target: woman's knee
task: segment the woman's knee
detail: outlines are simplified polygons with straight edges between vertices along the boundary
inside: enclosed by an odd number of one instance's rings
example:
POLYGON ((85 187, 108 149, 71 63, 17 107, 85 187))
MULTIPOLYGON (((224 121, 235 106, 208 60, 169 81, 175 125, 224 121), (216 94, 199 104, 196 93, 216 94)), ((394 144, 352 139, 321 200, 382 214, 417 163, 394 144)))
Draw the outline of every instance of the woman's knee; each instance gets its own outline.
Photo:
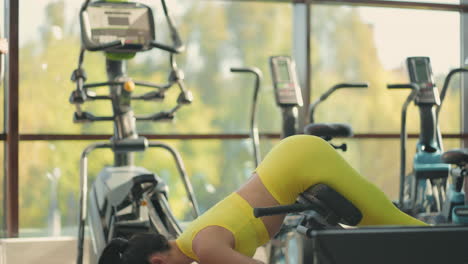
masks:
POLYGON ((337 155, 336 151, 324 140, 318 137, 307 135, 295 135, 284 139, 269 152, 260 165, 258 169, 264 169, 268 168, 270 172, 275 170, 284 172, 287 171, 290 175, 306 169, 310 169, 310 167, 320 167, 324 160, 333 161, 337 155))

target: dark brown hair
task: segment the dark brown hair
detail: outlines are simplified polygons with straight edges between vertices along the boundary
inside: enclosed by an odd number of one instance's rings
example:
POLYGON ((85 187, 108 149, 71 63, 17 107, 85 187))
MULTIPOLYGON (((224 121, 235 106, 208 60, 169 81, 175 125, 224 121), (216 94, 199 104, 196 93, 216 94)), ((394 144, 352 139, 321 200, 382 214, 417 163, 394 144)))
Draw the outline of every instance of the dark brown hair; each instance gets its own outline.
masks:
POLYGON ((121 238, 116 238, 110 241, 110 242, 104 249, 99 259, 99 264, 149 264, 149 257, 155 253, 168 251, 170 248, 167 238, 159 234, 149 233, 142 234, 136 234, 129 240, 121 238))

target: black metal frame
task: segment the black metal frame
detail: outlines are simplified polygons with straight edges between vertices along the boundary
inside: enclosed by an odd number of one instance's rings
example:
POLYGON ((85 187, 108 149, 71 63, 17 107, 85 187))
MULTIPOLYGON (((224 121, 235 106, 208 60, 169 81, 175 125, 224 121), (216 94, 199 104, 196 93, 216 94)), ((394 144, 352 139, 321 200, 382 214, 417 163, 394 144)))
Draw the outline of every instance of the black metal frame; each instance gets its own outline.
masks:
MULTIPOLYGON (((461 13, 460 19, 461 27, 460 31, 461 47, 461 63, 463 63, 464 58, 468 57, 468 32, 465 31, 468 27, 468 12, 461 13)), ((468 109, 468 91, 462 89, 461 94, 462 94, 461 115, 462 113, 461 122, 462 133, 468 133, 468 114, 465 114, 468 109)), ((468 78, 462 74, 462 87, 468 87, 468 78)), ((462 146, 464 147, 468 147, 468 139, 464 139, 462 146)), ((468 0, 460 0, 461 4, 468 5, 468 0)))
POLYGON ((5 83, 5 87, 9 87, 5 91, 5 132, 4 136, 5 140, 5 161, 4 172, 5 170, 4 188, 3 192, 5 195, 4 205, 6 232, 7 237, 14 237, 18 236, 19 226, 19 212, 18 208, 19 200, 19 186, 18 175, 19 163, 18 159, 19 145, 19 88, 19 18, 19 1, 13 0, 7 0, 5 9, 9 12, 5 14, 6 30, 9 42, 9 52, 7 56, 6 68, 7 72, 5 83))
MULTIPOLYGON (((345 5, 362 6, 396 8, 417 9, 434 10, 443 11, 447 11, 468 12, 468 5, 445 4, 439 3, 420 2, 398 1, 374 0, 228 0, 234 2, 273 2, 277 3, 280 2, 284 3, 301 4, 316 4, 339 5, 345 5)), ((225 0, 209 0, 212 1, 227 1, 225 0)))
MULTIPOLYGON (((19 43, 18 39, 19 29, 19 0, 4 0, 6 5, 5 10, 6 14, 5 25, 10 47, 7 62, 7 68, 4 111, 5 119, 5 132, 0 134, 0 141, 5 141, 4 190, 5 200, 3 206, 5 214, 5 227, 0 227, 6 230, 6 237, 17 237, 19 229, 19 199, 18 172, 19 166, 18 155, 20 141, 75 140, 93 140, 108 139, 111 135, 68 135, 46 134, 19 134, 19 127, 19 62, 19 43)), ((461 0, 461 4, 418 3, 405 1, 361 0, 228 0, 234 2, 255 2, 290 3, 296 6, 295 12, 307 12, 312 4, 363 6, 391 8, 420 9, 458 12, 462 13, 461 23, 462 57, 468 54, 467 36, 463 29, 468 22, 468 0, 461 0)), ((174 135, 144 135, 150 139, 171 139, 188 140, 192 139, 209 140, 232 140, 249 138, 249 134, 196 134, 174 135)), ((462 134, 445 134, 444 138, 461 139, 468 143, 468 115, 463 115, 465 107, 468 103, 468 92, 464 92, 462 107, 462 134)), ((301 84, 304 88, 305 102, 304 110, 308 108, 310 88, 310 65, 303 65, 303 76, 298 76, 302 80, 301 84)), ((353 137, 360 139, 398 139, 400 134, 389 134, 377 133, 375 134, 358 134, 353 137)), ((310 50, 308 45, 295 44, 295 48, 302 49, 295 52, 296 56, 302 54, 304 58, 308 58, 310 50)), ((294 16, 295 24, 308 25, 309 21, 302 21, 308 17, 294 16)), ((310 38, 310 32, 306 25, 305 32, 299 41, 303 42, 310 38)), ((279 138, 279 134, 260 134, 264 138, 279 138)), ((410 138, 417 138, 419 135, 409 135, 410 138)), ((229 1, 227 0, 208 0, 212 1, 229 1)), ((466 77, 464 83, 468 82, 466 77)), ((305 120, 305 116, 301 117, 305 120)))

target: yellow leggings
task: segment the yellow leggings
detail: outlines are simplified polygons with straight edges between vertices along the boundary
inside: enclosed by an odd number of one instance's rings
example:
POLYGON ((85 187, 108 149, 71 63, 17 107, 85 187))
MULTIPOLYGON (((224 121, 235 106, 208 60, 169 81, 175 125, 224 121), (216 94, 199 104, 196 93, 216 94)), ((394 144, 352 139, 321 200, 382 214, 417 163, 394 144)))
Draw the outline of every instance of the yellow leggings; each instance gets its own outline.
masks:
POLYGON ((383 192, 356 171, 325 141, 317 137, 306 135, 297 135, 285 139, 272 149, 264 159, 256 170, 262 182, 277 201, 281 204, 289 204, 294 202, 299 194, 314 185, 321 183, 326 184, 345 197, 364 214, 359 226, 374 225, 426 225, 426 224, 400 211, 386 196, 383 192))
MULTIPOLYGON (((287 138, 274 147, 258 167, 256 171, 263 183, 276 200, 281 204, 289 204, 294 202, 300 193, 312 186, 321 183, 328 185, 353 203, 364 215, 359 225, 424 225, 426 224, 401 212, 388 199, 382 191, 360 175, 324 140, 311 136, 301 135, 287 138)), ((197 261, 197 257, 192 248, 192 242, 198 232, 209 226, 222 226, 233 233, 235 240, 235 250, 247 256, 252 256, 256 248, 267 242, 269 235, 262 221, 253 216, 253 209, 238 193, 233 193, 210 209, 190 224, 176 241, 179 248, 186 255, 197 261)))

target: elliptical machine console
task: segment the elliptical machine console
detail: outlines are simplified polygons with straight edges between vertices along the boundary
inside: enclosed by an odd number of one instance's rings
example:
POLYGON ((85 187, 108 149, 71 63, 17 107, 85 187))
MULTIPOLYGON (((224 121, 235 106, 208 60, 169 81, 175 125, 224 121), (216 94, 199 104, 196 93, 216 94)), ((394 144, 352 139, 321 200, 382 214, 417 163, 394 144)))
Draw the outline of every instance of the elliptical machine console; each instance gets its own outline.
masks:
POLYGON ((153 13, 149 6, 139 3, 123 1, 119 2, 101 1, 93 2, 86 0, 80 11, 80 19, 82 43, 84 48, 90 51, 105 50, 109 52, 122 53, 137 52, 149 50, 153 48, 157 48, 174 53, 181 53, 185 48, 169 15, 166 3, 162 0, 162 5, 171 34, 174 45, 170 46, 156 42, 155 25, 153 13))
POLYGON ((113 2, 92 2, 85 9, 81 11, 80 17, 80 21, 82 28, 82 37, 83 43, 87 49, 111 43, 117 43, 120 44, 123 39, 123 45, 113 49, 114 52, 129 52, 151 49, 150 43, 155 39, 154 22, 153 16, 151 10, 148 6, 139 3, 113 2))

